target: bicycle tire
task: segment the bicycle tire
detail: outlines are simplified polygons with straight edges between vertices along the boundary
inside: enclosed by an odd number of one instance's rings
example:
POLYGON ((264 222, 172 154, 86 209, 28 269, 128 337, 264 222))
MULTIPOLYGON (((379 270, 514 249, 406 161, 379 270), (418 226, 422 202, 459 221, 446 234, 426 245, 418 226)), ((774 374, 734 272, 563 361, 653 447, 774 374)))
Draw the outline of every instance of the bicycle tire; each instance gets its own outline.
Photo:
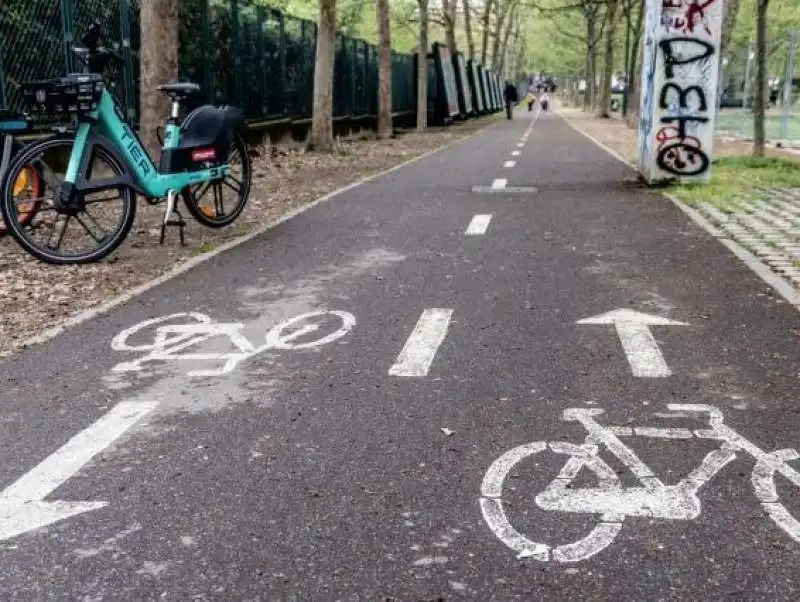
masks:
MULTIPOLYGON (((129 187, 121 191, 120 196, 123 202, 124 214, 116 230, 99 246, 89 252, 69 254, 56 254, 50 249, 44 248, 29 239, 25 228, 16 218, 16 211, 12 185, 21 169, 32 163, 38 155, 48 150, 62 146, 71 148, 74 141, 74 134, 55 134, 27 145, 12 159, 0 190, 0 212, 5 223, 9 227, 8 231, 27 253, 46 263, 57 265, 77 265, 97 262, 111 253, 124 241, 132 226, 135 218, 136 199, 129 187)), ((117 176, 125 172, 125 167, 116 158, 114 154, 99 144, 95 149, 95 157, 106 163, 117 176)))
MULTIPOLYGON (((43 178, 40 170, 36 167, 30 165, 30 170, 34 178, 34 185, 31 187, 34 188, 38 198, 42 195, 42 190, 41 183, 43 178)), ((24 213, 24 217, 18 220, 23 226, 27 226, 35 217, 41 205, 41 202, 34 202, 30 210, 24 213)), ((12 149, 11 153, 12 159, 20 150, 21 146, 16 141, 12 141, 12 149)), ((7 234, 8 230, 3 220, 0 220, 0 236, 7 234)), ((19 180, 17 178, 12 187, 15 191, 19 180)))
MULTIPOLYGON (((204 213, 201 209, 194 191, 189 187, 182 189, 182 198, 189 213, 199 223, 210 228, 221 228, 232 224, 242 212, 249 198, 252 176, 251 163, 246 142, 239 133, 234 132, 233 148, 240 153, 242 160, 242 168, 243 176, 242 187, 238 195, 238 201, 233 211, 221 217, 213 218, 204 213)), ((222 186, 223 181, 211 182, 212 186, 222 186)), ((203 185, 199 184, 197 189, 203 185)))

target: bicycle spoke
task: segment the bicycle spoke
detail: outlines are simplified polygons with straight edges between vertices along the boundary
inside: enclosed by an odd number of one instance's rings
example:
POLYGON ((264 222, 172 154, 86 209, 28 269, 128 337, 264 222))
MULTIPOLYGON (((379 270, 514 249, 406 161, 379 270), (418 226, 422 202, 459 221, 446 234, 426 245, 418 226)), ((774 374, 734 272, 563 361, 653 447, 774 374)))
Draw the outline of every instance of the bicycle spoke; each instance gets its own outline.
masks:
POLYGON ((58 226, 59 220, 58 215, 56 221, 53 227, 53 230, 48 238, 47 243, 48 248, 55 250, 60 249, 61 244, 63 240, 71 216, 66 216, 64 221, 64 225, 58 237, 57 245, 53 246, 50 242, 52 238, 52 233, 55 232, 58 226))
POLYGON ((229 176, 229 177, 224 180, 223 181, 224 186, 225 185, 236 193, 237 195, 241 193, 241 183, 229 176), (229 178, 234 180, 238 185, 238 187, 234 187, 228 180, 229 178))
POLYGON ((104 233, 98 238, 94 233, 81 218, 79 214, 75 216, 76 219, 91 237, 98 243, 104 242, 102 241, 106 239, 107 233, 99 225, 93 216, 89 212, 84 209, 83 213, 93 224, 93 225, 102 232, 104 233))
POLYGON ((193 194, 196 202, 206 194, 212 184, 208 181, 204 182, 204 183, 197 185, 196 191, 191 191, 191 194, 193 194))
POLYGON ((215 208, 217 212, 217 218, 225 215, 223 203, 223 198, 222 189, 221 185, 217 183, 218 184, 214 184, 214 198, 215 208))

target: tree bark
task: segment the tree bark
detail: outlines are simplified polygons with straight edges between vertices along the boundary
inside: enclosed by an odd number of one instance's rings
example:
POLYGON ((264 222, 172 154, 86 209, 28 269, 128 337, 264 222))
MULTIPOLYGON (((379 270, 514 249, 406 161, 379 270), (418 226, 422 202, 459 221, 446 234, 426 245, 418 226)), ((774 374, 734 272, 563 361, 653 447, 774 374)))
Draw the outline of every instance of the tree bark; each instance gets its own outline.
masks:
MULTIPOLYGON (((629 128, 637 129, 641 118, 640 111, 642 88, 642 84, 641 77, 636 77, 633 82, 630 88, 628 107, 628 114, 626 118, 626 123, 629 128)), ((644 56, 644 44, 641 44, 637 53, 638 57, 635 64, 634 69, 638 74, 642 67, 644 56)))
POLYGON ((454 56, 457 51, 456 34, 455 35, 456 23, 456 17, 458 4, 458 0, 442 0, 442 11, 445 28, 445 40, 452 56, 454 56))
POLYGON ((179 68, 178 51, 178 33, 180 25, 178 0, 145 0, 141 3, 140 16, 141 75, 140 120, 139 134, 145 148, 157 162, 161 147, 156 134, 156 129, 163 124, 164 119, 169 115, 170 103, 166 95, 155 89, 162 84, 177 81, 179 68))
POLYGON ((378 27, 378 45, 377 49, 378 61, 378 113, 377 134, 380 139, 390 138, 393 133, 392 113, 391 60, 391 29, 389 0, 376 0, 376 19, 378 27))
POLYGON ((482 32, 481 55, 481 59, 480 63, 485 66, 488 56, 489 27, 492 8, 495 0, 486 0, 486 2, 482 18, 482 32))
POLYGON ((464 15, 464 26, 467 44, 467 52, 469 60, 474 60, 476 55, 475 50, 475 46, 472 28, 471 8, 470 7, 469 0, 462 0, 463 11, 464 15))
POLYGON ((427 97, 428 93, 427 89, 428 75, 427 50, 428 46, 428 0, 417 0, 420 13, 419 28, 418 62, 417 77, 417 114, 416 125, 418 131, 424 131, 427 127, 427 97))
POLYGON ((333 78, 336 24, 336 0, 318 0, 319 14, 317 33, 314 72, 312 119, 311 131, 308 143, 309 149, 325 152, 333 151, 333 78))
POLYGON ((509 3, 508 0, 502 4, 497 3, 496 20, 493 35, 491 62, 492 69, 496 72, 498 66, 501 41, 503 26, 509 11, 509 3))
POLYGON ((643 55, 640 51, 640 40, 642 33, 646 7, 646 0, 641 0, 635 26, 631 32, 631 44, 629 62, 626 66, 627 76, 627 109, 628 113, 625 118, 626 123, 629 127, 633 127, 638 122, 639 96, 640 92, 637 92, 637 85, 639 78, 643 59, 643 55), (633 107, 633 117, 631 113, 633 107))
POLYGON ((753 111, 754 127, 753 156, 761 157, 765 155, 765 103, 768 86, 767 81, 768 76, 767 65, 767 13, 769 0, 756 0, 756 76, 753 111))
POLYGON ((740 0, 725 0, 723 7, 723 19, 719 51, 720 64, 727 51, 732 31, 735 27, 738 19, 738 14, 740 6, 740 0))
POLYGON ((616 14, 619 4, 619 0, 608 0, 607 9, 607 21, 605 35, 605 47, 603 71, 601 79, 598 103, 598 107, 596 115, 599 118, 610 118, 610 113, 609 109, 611 90, 611 82, 613 73, 614 51, 616 28, 616 14))
POLYGON ((586 87, 584 92, 583 107, 583 111, 589 111, 592 104, 595 73, 595 50, 596 24, 593 17, 586 17, 587 43, 587 49, 585 63, 585 67, 586 87))
POLYGON ((504 71, 506 63, 506 57, 508 49, 508 44, 512 31, 516 24, 519 8, 519 3, 514 1, 505 29, 500 47, 499 58, 496 70, 497 75, 504 77, 504 71))

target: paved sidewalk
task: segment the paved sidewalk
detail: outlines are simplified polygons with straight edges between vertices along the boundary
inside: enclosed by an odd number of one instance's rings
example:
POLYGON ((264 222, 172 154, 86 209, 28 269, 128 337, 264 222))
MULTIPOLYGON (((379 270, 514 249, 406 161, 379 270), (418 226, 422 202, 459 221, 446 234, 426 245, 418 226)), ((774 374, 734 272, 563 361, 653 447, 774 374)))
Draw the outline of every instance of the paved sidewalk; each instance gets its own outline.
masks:
POLYGON ((799 313, 672 203, 639 188, 631 171, 551 114, 520 113, 474 138, 357 187, 42 345, 25 350, 0 366, 0 600, 270 600, 307 601, 358 600, 660 600, 737 599, 793 602, 799 598, 800 498, 799 313))
POLYGON ((779 274, 796 287, 800 289, 800 189, 765 189, 760 190, 761 196, 759 200, 732 199, 721 208, 708 203, 698 204, 697 208, 711 223, 725 232, 734 240, 756 255, 775 272, 779 274))

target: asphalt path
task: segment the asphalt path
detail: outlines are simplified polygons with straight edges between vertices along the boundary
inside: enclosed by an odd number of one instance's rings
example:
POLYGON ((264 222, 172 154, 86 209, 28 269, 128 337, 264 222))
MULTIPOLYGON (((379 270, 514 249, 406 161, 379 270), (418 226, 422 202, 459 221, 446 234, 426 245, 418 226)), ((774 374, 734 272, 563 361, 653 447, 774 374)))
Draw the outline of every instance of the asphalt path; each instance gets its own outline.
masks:
POLYGON ((458 144, 346 192, 88 322, 0 363, 0 599, 7 600, 729 600, 797 600, 800 594, 800 463, 788 449, 800 448, 800 316, 733 255, 667 200, 638 186, 631 171, 552 114, 522 113, 458 144))

